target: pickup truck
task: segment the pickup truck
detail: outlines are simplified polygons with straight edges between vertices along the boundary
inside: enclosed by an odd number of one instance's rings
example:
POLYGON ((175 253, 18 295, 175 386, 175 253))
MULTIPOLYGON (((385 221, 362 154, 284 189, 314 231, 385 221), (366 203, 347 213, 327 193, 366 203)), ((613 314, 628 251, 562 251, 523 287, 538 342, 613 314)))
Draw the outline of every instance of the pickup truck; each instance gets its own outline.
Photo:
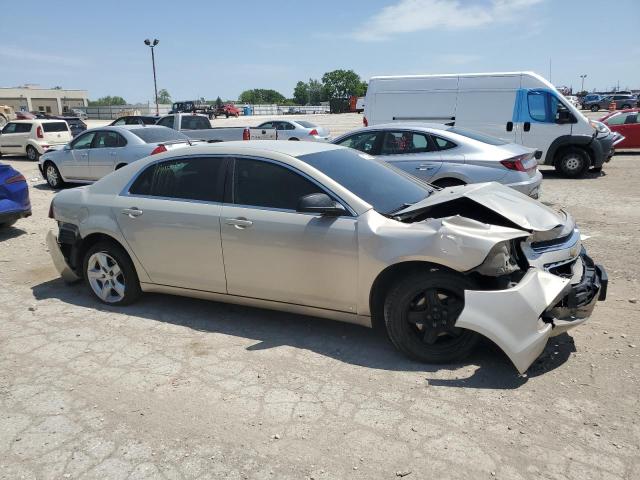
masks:
POLYGON ((179 113, 164 116, 159 119, 156 124, 177 130, 194 140, 207 142, 211 143, 218 142, 242 140, 277 140, 277 129, 241 127, 219 127, 213 128, 206 115, 179 113))
POLYGON ((217 116, 224 116, 228 119, 230 116, 239 117, 240 111, 235 105, 231 104, 225 104, 215 108, 214 118, 217 118, 217 116))
POLYGON ((172 104, 172 108, 169 112, 169 114, 182 113, 198 113, 206 115, 209 119, 214 118, 215 112, 215 106, 214 106, 196 101, 181 101, 179 102, 175 102, 172 104))

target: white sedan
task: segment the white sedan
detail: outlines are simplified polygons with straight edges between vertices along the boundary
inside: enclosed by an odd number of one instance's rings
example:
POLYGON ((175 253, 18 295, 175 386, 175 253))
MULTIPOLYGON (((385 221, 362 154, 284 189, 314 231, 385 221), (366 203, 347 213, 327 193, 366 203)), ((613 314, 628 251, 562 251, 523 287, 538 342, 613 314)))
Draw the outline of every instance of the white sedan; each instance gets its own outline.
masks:
POLYGON ((55 189, 62 188, 66 182, 77 183, 91 183, 116 170, 132 162, 148 156, 192 145, 192 141, 185 135, 172 129, 160 126, 125 125, 125 126, 107 126, 88 130, 59 150, 49 150, 39 158, 39 169, 49 185, 55 189))
POLYGON ((274 120, 262 123, 256 128, 265 129, 276 129, 279 140, 305 141, 328 142, 330 133, 328 129, 316 125, 310 122, 301 120, 274 120))

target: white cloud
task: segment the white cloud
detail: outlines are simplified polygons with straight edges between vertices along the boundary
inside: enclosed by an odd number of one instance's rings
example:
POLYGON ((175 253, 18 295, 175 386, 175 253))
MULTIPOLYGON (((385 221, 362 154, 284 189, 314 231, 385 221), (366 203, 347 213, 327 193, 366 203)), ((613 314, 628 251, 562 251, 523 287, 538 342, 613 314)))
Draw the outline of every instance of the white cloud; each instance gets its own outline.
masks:
POLYGON ((545 0, 490 0, 489 3, 470 5, 468 0, 464 2, 457 0, 400 0, 396 4, 385 7, 362 24, 352 36, 357 39, 363 41, 377 41, 384 40, 399 34, 436 29, 465 29, 478 27, 495 23, 508 21, 521 14, 528 8, 545 0))

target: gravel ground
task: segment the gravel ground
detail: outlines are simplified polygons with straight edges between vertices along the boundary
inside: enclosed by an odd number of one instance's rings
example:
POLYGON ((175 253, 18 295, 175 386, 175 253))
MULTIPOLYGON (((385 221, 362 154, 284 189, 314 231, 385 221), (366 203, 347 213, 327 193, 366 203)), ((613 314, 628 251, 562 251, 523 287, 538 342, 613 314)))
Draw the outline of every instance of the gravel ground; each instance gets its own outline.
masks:
MULTIPOLYGON (((464 363, 437 367, 413 363, 395 351, 385 338, 365 328, 318 319, 171 296, 147 295, 136 305, 121 309, 108 308, 93 300, 81 285, 67 286, 59 279, 46 250, 44 235, 54 222, 46 217, 53 193, 40 178, 36 164, 17 157, 2 159, 25 174, 31 186, 33 216, 0 233, 0 478, 5 479, 184 479, 398 479, 458 478, 549 479, 638 479, 640 470, 640 325, 638 284, 640 217, 640 153, 617 154, 601 175, 568 181, 545 169, 542 201, 571 210, 589 239, 585 243, 591 255, 607 267, 610 277, 609 296, 585 325, 554 339, 525 376, 520 376, 499 349, 486 342, 464 363)), ((360 115, 318 115, 310 118, 337 134, 360 125, 360 115)), ((217 120, 217 125, 246 124, 246 119, 217 120)))

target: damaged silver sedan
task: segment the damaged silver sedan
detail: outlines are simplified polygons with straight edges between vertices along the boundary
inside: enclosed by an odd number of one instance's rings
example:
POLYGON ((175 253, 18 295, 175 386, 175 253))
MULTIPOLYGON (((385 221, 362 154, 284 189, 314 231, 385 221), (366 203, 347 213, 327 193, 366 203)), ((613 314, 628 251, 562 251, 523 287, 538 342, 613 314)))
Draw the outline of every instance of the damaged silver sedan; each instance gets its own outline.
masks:
POLYGON ((144 292, 175 294, 330 318, 368 326, 383 323, 393 344, 408 357, 432 364, 460 360, 472 350, 483 335, 502 348, 520 372, 524 372, 542 351, 549 337, 582 323, 591 313, 596 302, 606 298, 607 277, 604 269, 589 258, 581 243, 580 234, 570 214, 555 211, 507 187, 492 183, 437 189, 357 151, 337 146, 304 142, 265 142, 253 141, 201 146, 142 159, 118 170, 92 185, 59 192, 53 200, 50 215, 59 226, 48 234, 48 245, 57 268, 66 281, 84 280, 90 292, 102 302, 113 305, 129 305, 144 292))

